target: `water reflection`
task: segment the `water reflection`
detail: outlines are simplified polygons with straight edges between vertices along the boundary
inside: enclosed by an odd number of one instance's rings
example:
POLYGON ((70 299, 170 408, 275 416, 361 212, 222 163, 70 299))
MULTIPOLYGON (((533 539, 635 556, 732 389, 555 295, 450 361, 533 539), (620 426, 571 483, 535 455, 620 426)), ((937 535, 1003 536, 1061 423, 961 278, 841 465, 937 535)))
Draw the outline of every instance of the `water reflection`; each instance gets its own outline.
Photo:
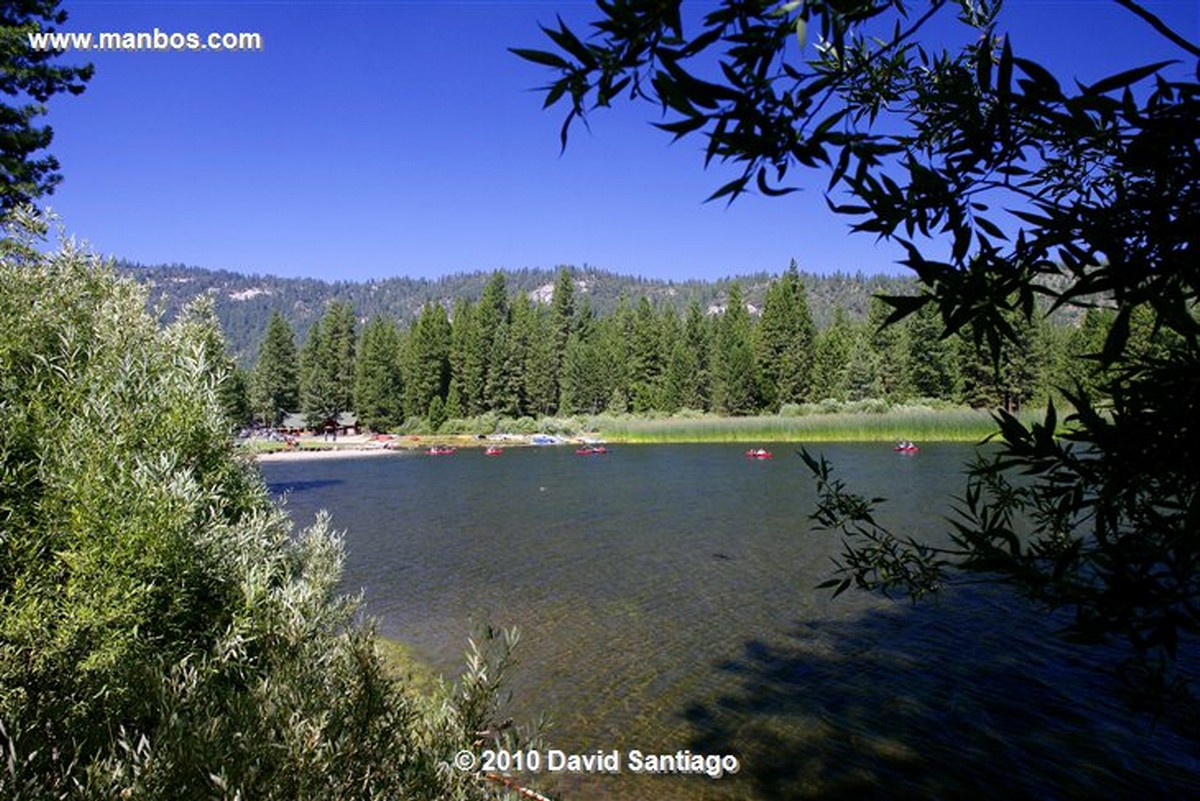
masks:
POLYGON ((327 479, 313 479, 305 480, 297 479, 275 482, 267 482, 267 489, 272 495, 283 496, 300 492, 309 492, 338 486, 346 483, 341 479, 327 479))

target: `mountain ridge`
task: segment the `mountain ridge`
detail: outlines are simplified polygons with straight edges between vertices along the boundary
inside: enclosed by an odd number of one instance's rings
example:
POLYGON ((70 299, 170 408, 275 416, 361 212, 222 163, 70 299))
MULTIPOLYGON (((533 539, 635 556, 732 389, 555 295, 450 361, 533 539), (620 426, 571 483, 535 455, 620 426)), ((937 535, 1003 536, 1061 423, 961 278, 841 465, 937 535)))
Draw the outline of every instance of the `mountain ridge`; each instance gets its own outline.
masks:
MULTIPOLYGON (((459 272, 436 278, 387 277, 358 281, 291 277, 171 264, 148 265, 118 260, 116 270, 148 287, 149 303, 169 321, 193 298, 210 292, 233 357, 243 365, 253 364, 270 312, 277 310, 290 322, 299 343, 330 301, 349 301, 361 322, 377 315, 388 315, 406 326, 428 302, 439 302, 449 309, 457 298, 477 299, 494 271, 459 272)), ((766 290, 779 273, 758 272, 707 280, 664 280, 621 274, 589 266, 560 265, 554 268, 526 268, 502 270, 509 293, 524 292, 537 302, 547 303, 559 270, 565 267, 575 282, 577 303, 587 302, 595 314, 606 315, 615 309, 622 295, 635 303, 643 297, 683 313, 694 300, 707 314, 719 311, 731 285, 736 282, 753 314, 762 307, 766 290)), ((911 294, 916 280, 903 276, 841 272, 823 274, 801 273, 816 327, 824 328, 832 321, 835 308, 841 306, 852 321, 865 319, 871 294, 911 294)))

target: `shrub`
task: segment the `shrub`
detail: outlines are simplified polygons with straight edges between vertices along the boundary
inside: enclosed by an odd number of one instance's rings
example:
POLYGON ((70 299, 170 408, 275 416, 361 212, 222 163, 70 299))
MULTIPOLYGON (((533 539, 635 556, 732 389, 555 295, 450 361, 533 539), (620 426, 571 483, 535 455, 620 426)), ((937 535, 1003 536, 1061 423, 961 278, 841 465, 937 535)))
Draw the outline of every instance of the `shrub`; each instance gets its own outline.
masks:
POLYGON ((537 422, 537 432, 549 435, 570 436, 575 435, 583 430, 580 421, 573 417, 544 417, 537 422))
POLYGON ((355 601, 337 594, 343 548, 325 516, 300 533, 269 497, 252 464, 234 455, 219 395, 227 376, 212 318, 194 313, 163 329, 145 311, 145 293, 69 243, 49 256, 35 254, 27 232, 41 220, 24 215, 9 227, 0 262, 0 548, 0 751, 0 797, 16 799, 69 798, 483 798, 491 793, 469 775, 449 769, 449 760, 495 712, 495 680, 503 674, 511 639, 491 638, 458 688, 428 701, 404 691, 384 672, 370 628, 355 621, 355 601))
POLYGON ((806 413, 804 408, 801 404, 791 403, 784 403, 781 407, 778 413, 778 417, 797 417, 802 416, 806 413))

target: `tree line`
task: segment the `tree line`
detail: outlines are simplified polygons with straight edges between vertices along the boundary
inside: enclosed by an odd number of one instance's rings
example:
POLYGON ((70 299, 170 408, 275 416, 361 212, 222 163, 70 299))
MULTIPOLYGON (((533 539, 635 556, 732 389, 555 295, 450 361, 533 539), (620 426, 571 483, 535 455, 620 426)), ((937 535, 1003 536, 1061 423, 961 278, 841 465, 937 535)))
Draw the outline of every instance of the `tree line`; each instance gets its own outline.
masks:
MULTIPOLYGON (((898 324, 883 326, 891 308, 874 298, 864 321, 855 321, 840 307, 823 330, 815 326, 804 281, 794 263, 768 287, 760 314, 752 315, 735 281, 717 314, 709 314, 693 301, 682 315, 671 305, 623 296, 609 315, 598 315, 578 292, 569 269, 560 269, 548 304, 534 302, 526 292, 509 293, 504 273, 494 272, 478 300, 427 303, 407 328, 394 318, 377 314, 361 325, 349 302, 332 300, 299 347, 289 322, 277 311, 270 317, 240 411, 265 424, 279 424, 287 413, 301 412, 309 425, 351 411, 371 430, 436 430, 446 422, 491 414, 508 418, 609 414, 670 414, 688 410, 732 416, 780 413, 800 404, 875 399, 891 404, 922 401, 1014 410, 1056 398, 1061 388, 1095 385, 1099 368, 1085 355, 1099 350, 1113 320, 1104 309, 1090 309, 1078 325, 1012 315, 1015 337, 998 360, 966 331, 945 337, 943 322, 930 306, 898 324)), ((1139 333, 1148 349, 1154 337, 1147 324, 1139 333)))
MULTIPOLYGON (((494 271, 474 271, 429 278, 395 276, 359 282, 238 273, 183 265, 144 265, 118 260, 116 270, 151 288, 151 311, 160 311, 168 323, 199 297, 210 293, 229 348, 239 366, 253 366, 272 310, 284 313, 298 341, 304 341, 312 324, 322 317, 330 300, 351 304, 361 322, 377 316, 394 318, 402 328, 407 328, 430 302, 442 302, 450 309, 456 297, 479 298, 494 271)), ((604 317, 614 312, 621 297, 646 297, 655 305, 672 306, 681 316, 693 301, 705 311, 723 302, 731 283, 737 282, 748 304, 761 308, 767 287, 774 276, 763 270, 743 272, 713 280, 663 280, 611 272, 594 266, 564 264, 549 268, 504 268, 508 293, 525 292, 539 302, 548 302, 557 274, 565 267, 573 277, 577 294, 586 294, 592 311, 604 317)), ((912 290, 913 282, 908 276, 839 271, 815 273, 802 268, 800 273, 805 283, 814 322, 822 329, 831 323, 834 308, 840 305, 852 319, 864 319, 871 294, 903 294, 912 290)))

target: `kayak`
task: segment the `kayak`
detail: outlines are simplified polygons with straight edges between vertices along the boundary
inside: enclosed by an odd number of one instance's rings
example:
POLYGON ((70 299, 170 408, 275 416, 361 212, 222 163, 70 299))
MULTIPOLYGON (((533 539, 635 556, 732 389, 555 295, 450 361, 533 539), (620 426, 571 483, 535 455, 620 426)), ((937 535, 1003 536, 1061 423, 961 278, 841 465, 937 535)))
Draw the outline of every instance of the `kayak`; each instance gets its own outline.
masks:
POLYGON ((490 446, 485 449, 485 455, 492 456, 496 455, 500 455, 503 453, 503 449, 499 447, 495 446, 490 446))
POLYGON ((428 453, 430 455, 452 455, 456 453, 456 448, 447 446, 436 446, 429 448, 428 453))
POLYGON ((587 446, 576 449, 575 453, 578 455, 600 455, 608 453, 606 447, 602 446, 587 446))
POLYGON ((773 459, 773 453, 761 448, 759 449, 752 449, 745 452, 745 456, 749 458, 760 459, 773 459))

